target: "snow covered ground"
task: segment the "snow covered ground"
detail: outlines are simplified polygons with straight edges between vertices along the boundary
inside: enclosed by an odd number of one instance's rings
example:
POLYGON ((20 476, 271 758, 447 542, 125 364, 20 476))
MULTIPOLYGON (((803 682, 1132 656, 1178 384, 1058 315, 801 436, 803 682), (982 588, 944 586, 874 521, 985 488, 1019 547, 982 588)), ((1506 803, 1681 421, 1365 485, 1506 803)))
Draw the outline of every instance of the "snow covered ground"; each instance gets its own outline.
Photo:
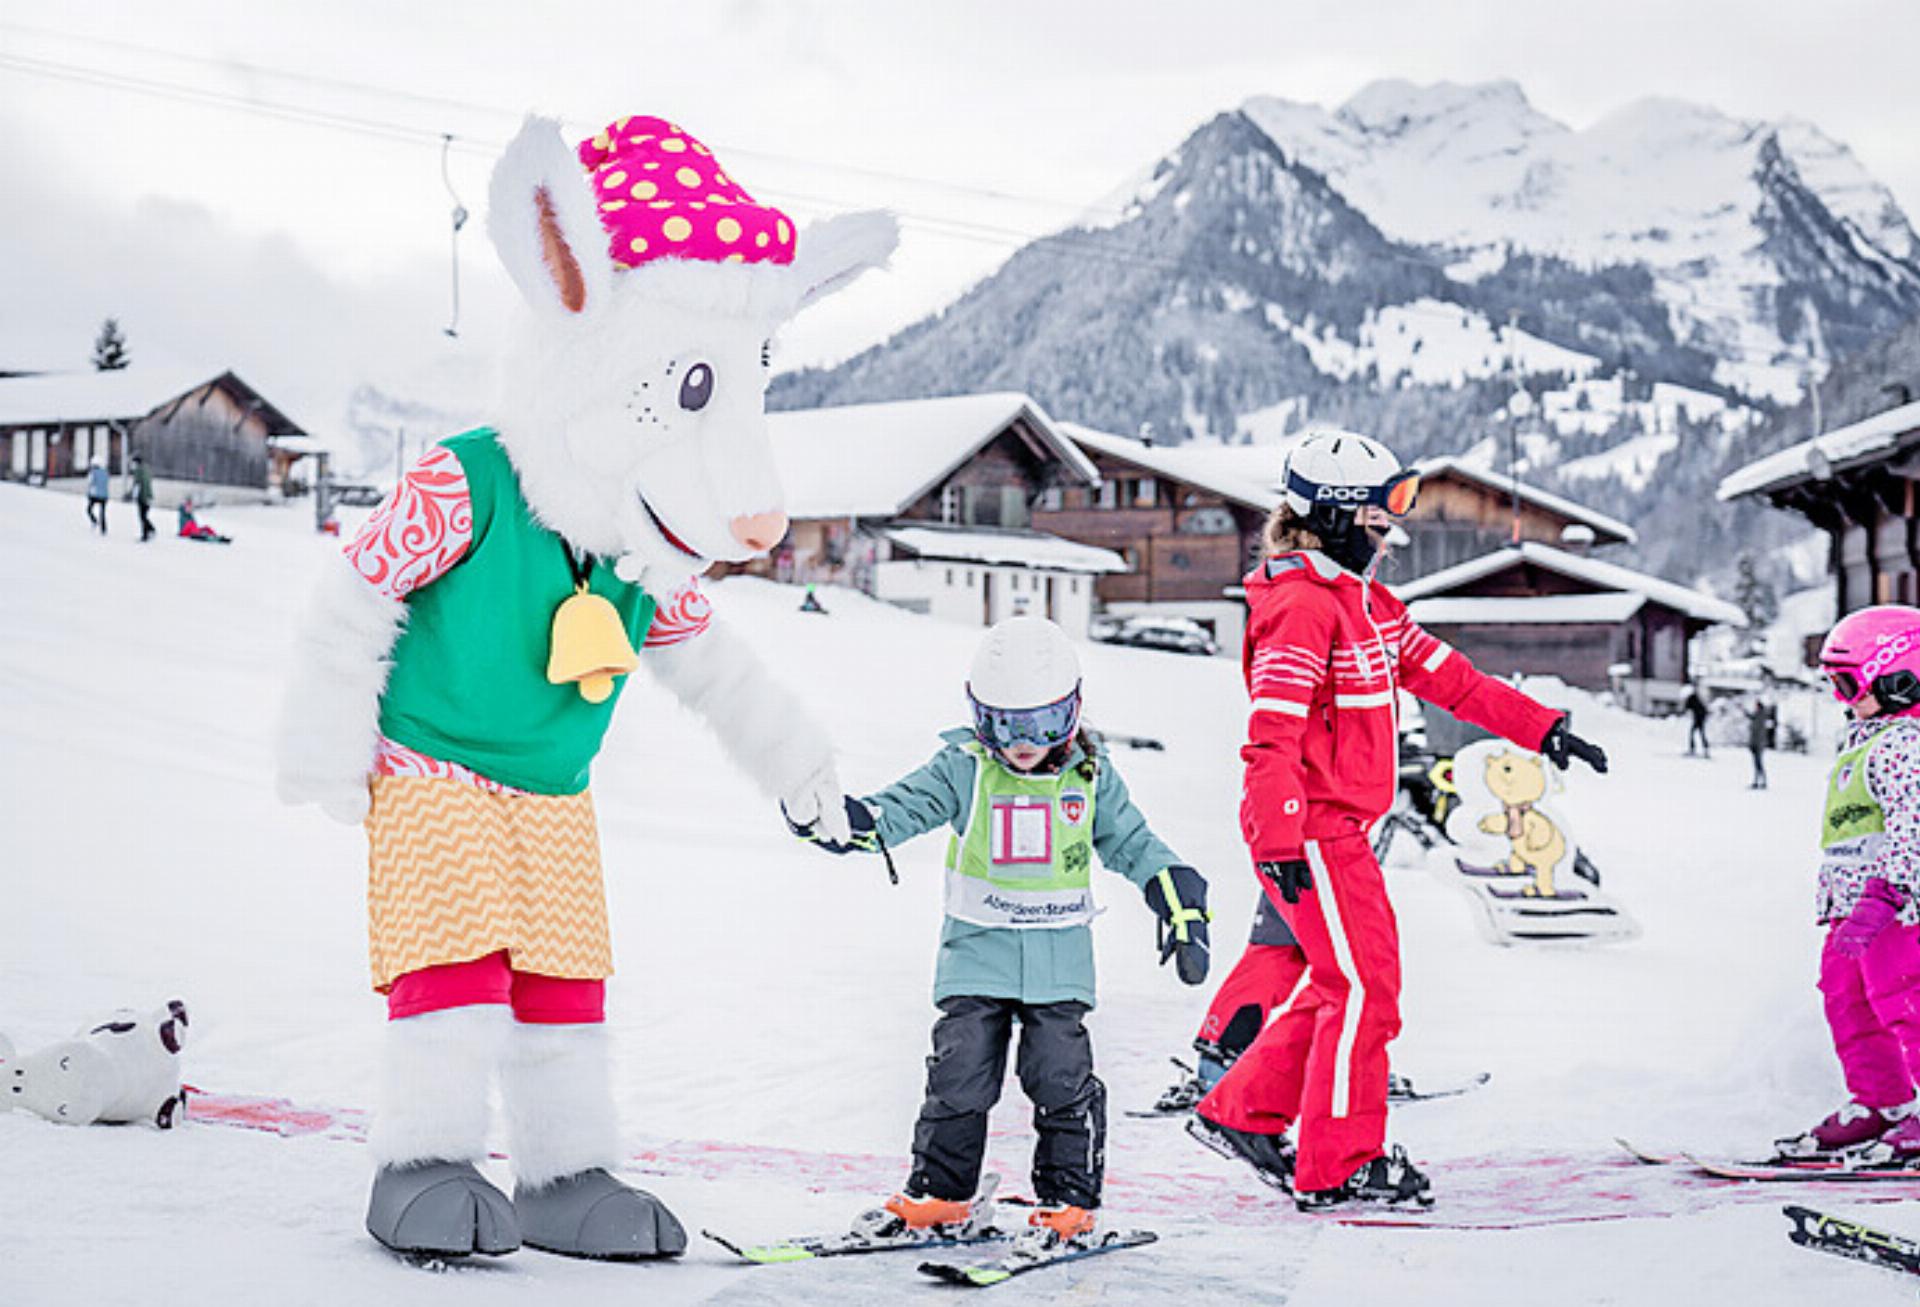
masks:
MULTIPOLYGON (((1393 1131, 1433 1172, 1441 1206, 1505 1183, 1516 1219, 1627 1192, 1628 1210, 1676 1214, 1505 1230, 1363 1229, 1305 1217, 1163 1121, 1126 1118, 1164 1085, 1206 999, 1154 965, 1151 917, 1129 885, 1108 876, 1098 936, 1102 1005, 1090 1020, 1112 1103, 1108 1220, 1160 1229, 1158 1246, 1043 1274, 996 1291, 1026 1301, 1327 1303, 1801 1303, 1827 1292, 1861 1303, 1910 1300, 1895 1277, 1791 1248, 1777 1206, 1806 1192, 1707 1187, 1616 1163, 1611 1140, 1743 1150, 1826 1112, 1842 1095, 1817 1005, 1810 857, 1821 761, 1776 755, 1772 791, 1749 792, 1743 754, 1685 759, 1681 729, 1581 704, 1580 727, 1614 752, 1614 777, 1576 780, 1563 800, 1613 892, 1645 929, 1637 942, 1593 951, 1520 952, 1481 943, 1465 896, 1415 862, 1390 871, 1406 945, 1406 1023, 1395 1064, 1418 1081, 1491 1070, 1487 1089, 1397 1112, 1393 1131), (1587 1187, 1571 1196, 1533 1157, 1566 1155, 1587 1187)), ((208 1090, 339 1108, 367 1106, 384 1007, 365 987, 361 833, 273 799, 268 741, 289 624, 326 549, 304 509, 210 509, 235 545, 137 544, 120 503, 109 540, 87 534, 80 499, 0 484, 0 1027, 27 1051, 106 1009, 186 998, 194 1014, 187 1078, 208 1090)), ((928 1029, 941 841, 929 837, 898 854, 904 883, 890 888, 877 860, 836 860, 795 844, 691 718, 645 681, 632 687, 595 775, 620 970, 609 993, 632 1178, 666 1196, 687 1222, 753 1238, 835 1227, 902 1180, 928 1029)), ((0 1301, 9 1304, 454 1302, 855 1303, 937 1299, 900 1256, 759 1269, 734 1265, 702 1240, 674 1265, 598 1266, 527 1253, 437 1276, 395 1263, 359 1231, 369 1167, 358 1143, 226 1129, 59 1128, 16 1113, 0 1119, 0 1301)), ((850 787, 875 788, 922 760, 961 713, 960 682, 977 633, 828 591, 829 618, 798 614, 795 591, 731 580, 714 597, 833 723, 850 787)), ((1088 711, 1099 725, 1166 741, 1165 753, 1123 752, 1118 763, 1153 823, 1215 882, 1219 975, 1238 953, 1255 893, 1234 822, 1243 697, 1233 662, 1087 646, 1088 711)), ((1024 1192, 1029 1115, 1016 1084, 998 1112, 991 1162, 1024 1192)), ((1867 1204, 1852 1190, 1814 1201, 1897 1228, 1920 1230, 1914 1204, 1867 1204)))

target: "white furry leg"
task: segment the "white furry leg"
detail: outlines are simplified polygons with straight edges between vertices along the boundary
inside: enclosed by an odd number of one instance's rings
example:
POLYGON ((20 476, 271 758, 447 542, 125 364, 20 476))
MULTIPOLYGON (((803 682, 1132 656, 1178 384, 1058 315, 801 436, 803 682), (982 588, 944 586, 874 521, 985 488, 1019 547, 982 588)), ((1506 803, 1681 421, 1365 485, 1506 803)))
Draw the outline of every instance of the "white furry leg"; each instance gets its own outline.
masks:
POLYGON ((510 1131, 510 1150, 518 1186, 535 1189, 590 1168, 618 1165, 618 1137, 611 1090, 606 1031, 601 1023, 557 1024, 516 1023, 502 1073, 502 1094, 510 1131))
POLYGON ((388 1022, 384 1055, 381 1105, 368 1140, 376 1164, 384 1167, 432 1160, 478 1162, 486 1157, 490 1077, 504 1054, 513 1023, 510 1010, 505 1004, 481 1004, 439 1010, 388 1022))

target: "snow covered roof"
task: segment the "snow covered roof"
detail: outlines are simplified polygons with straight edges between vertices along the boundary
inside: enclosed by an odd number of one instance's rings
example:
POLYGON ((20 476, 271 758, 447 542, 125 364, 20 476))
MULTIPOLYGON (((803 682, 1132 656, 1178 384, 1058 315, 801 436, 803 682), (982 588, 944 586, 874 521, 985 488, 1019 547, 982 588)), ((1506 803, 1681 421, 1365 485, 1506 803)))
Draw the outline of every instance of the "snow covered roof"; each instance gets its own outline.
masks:
POLYGON ((1192 442, 1178 445, 1148 445, 1136 439, 1098 431, 1070 422, 1059 422, 1059 429, 1084 449, 1108 455, 1176 481, 1191 485, 1263 513, 1271 511, 1280 501, 1279 480, 1287 445, 1228 445, 1192 442))
POLYGON ((893 516, 923 496, 951 471, 1019 420, 1077 476, 1091 486, 1100 480, 1096 468, 1029 396, 1012 392, 946 397, 770 413, 770 439, 792 519, 893 516))
POLYGON ((1446 594, 1454 589, 1527 562, 1557 574, 1585 582, 1602 590, 1634 594, 1681 612, 1694 619, 1713 624, 1745 625, 1745 616, 1738 607, 1697 590, 1621 566, 1584 557, 1535 542, 1521 542, 1393 588, 1398 597, 1408 603, 1446 594))
MULTIPOLYGON (((1637 532, 1625 523, 1573 501, 1522 482, 1518 488, 1519 498, 1544 510, 1590 526, 1599 534, 1623 543, 1637 543, 1637 532)), ((1488 469, 1476 466, 1452 456, 1439 456, 1419 460, 1416 464, 1425 479, 1451 474, 1491 488, 1506 496, 1513 493, 1513 481, 1488 469)))
POLYGON ((1409 605, 1410 616, 1424 626, 1459 624, 1614 624, 1630 619, 1648 600, 1644 594, 1622 592, 1534 596, 1442 596, 1418 600, 1409 605))
POLYGON ((1915 401, 1792 445, 1737 469, 1721 481, 1716 497, 1723 502, 1743 496, 1775 490, 1800 482, 1822 478, 1832 470, 1847 468, 1914 442, 1909 436, 1920 438, 1920 401, 1915 401), (1817 471, 1813 465, 1816 453, 1828 466, 1817 471))
POLYGON ((166 402, 223 376, 222 369, 157 369, 132 366, 122 369, 0 378, 0 426, 28 426, 138 420, 166 402))
POLYGON ((1042 532, 955 527, 930 523, 886 528, 879 533, 897 546, 924 558, 1031 567, 1036 569, 1089 573, 1121 573, 1130 570, 1123 557, 1111 551, 1074 542, 1042 532))

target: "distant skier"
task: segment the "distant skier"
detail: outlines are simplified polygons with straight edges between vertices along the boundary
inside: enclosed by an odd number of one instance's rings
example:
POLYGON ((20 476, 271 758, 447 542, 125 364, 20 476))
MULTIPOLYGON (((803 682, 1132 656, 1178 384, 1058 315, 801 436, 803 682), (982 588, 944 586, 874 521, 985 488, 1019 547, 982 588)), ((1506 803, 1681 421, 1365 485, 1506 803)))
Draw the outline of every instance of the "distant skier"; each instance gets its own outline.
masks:
POLYGON ((136 507, 141 529, 141 542, 147 542, 157 533, 150 516, 153 499, 152 475, 141 454, 134 454, 131 459, 132 495, 136 507))
POLYGON ((976 1199, 987 1139, 989 1113, 1000 1095, 1014 1023, 1020 1026, 1017 1072, 1035 1111, 1034 1191, 1039 1202, 1016 1246, 1042 1254, 1093 1240, 1104 1171, 1105 1088, 1094 1074, 1091 1042, 1082 1020, 1094 1004, 1090 856, 1139 885, 1160 921, 1162 963, 1173 958, 1185 984, 1202 984, 1208 969, 1206 882, 1152 833, 1117 771, 1080 726, 1081 680, 1076 654, 1062 629, 1041 617, 1015 617, 990 628, 973 662, 967 688, 974 726, 943 733, 944 746, 927 764, 865 800, 847 800, 851 843, 828 842, 810 824, 793 830, 835 853, 879 850, 949 825, 944 922, 935 980, 936 1026, 907 1189, 857 1220, 855 1232, 888 1239, 913 1230, 957 1237, 990 1224, 991 1203, 976 1199))
POLYGON ((1374 579, 1385 530, 1413 507, 1419 478, 1375 440, 1328 430, 1308 437, 1289 451, 1284 473, 1284 499, 1266 527, 1267 557, 1245 581, 1250 611, 1243 668, 1252 702, 1241 813, 1243 831, 1265 886, 1307 956, 1307 983, 1199 1105, 1189 1127, 1209 1148, 1247 1161, 1309 1211, 1354 1201, 1430 1202, 1430 1183, 1398 1146, 1385 1150, 1389 1042, 1399 1030, 1400 967, 1395 919, 1366 832, 1393 804, 1397 773, 1396 698, 1402 687, 1457 716, 1545 754, 1562 769, 1574 756, 1605 771, 1605 753, 1569 732, 1565 717, 1489 676, 1411 621, 1403 605, 1374 579), (1284 1134, 1298 1124, 1298 1161, 1284 1134))
POLYGON ((1851 714, 1829 780, 1822 830, 1818 917, 1829 928, 1822 954, 1819 981, 1829 1024, 1851 1101, 1803 1134, 1776 1142, 1783 1156, 1853 1153, 1866 1163, 1920 1162, 1920 1116, 1914 1090, 1920 1081, 1920 910, 1914 899, 1920 884, 1920 609, 1878 605, 1845 616, 1826 637, 1819 659, 1835 696, 1851 714))
POLYGON ((1750 708, 1748 715, 1748 746, 1752 760, 1753 772, 1750 788, 1767 789, 1768 779, 1765 768, 1765 754, 1771 744, 1774 727, 1774 709, 1762 698, 1756 698, 1750 708))
POLYGON ((1699 756, 1710 757, 1710 746, 1706 730, 1708 707, 1697 686, 1691 685, 1684 705, 1690 721, 1687 751, 1688 757, 1696 754, 1695 743, 1699 744, 1699 756))
POLYGON ((103 458, 95 454, 90 461, 86 477, 87 516, 89 521, 103 536, 107 534, 107 506, 110 493, 110 478, 103 458))

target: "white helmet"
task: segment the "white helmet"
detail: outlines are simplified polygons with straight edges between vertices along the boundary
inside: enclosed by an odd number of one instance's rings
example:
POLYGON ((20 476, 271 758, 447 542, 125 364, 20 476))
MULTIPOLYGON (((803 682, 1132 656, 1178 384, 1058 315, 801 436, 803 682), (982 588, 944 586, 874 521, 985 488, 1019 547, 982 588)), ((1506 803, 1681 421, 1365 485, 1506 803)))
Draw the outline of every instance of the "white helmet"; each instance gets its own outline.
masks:
POLYGON ((1028 709, 1055 703, 1074 693, 1082 678, 1076 654, 1064 630, 1049 619, 1033 616, 1020 616, 1001 621, 988 630, 973 659, 968 680, 968 692, 979 704, 1002 709, 1028 709))
POLYGON ((1368 437, 1344 430, 1331 429, 1312 432, 1289 450, 1281 478, 1286 505, 1298 518, 1309 518, 1315 508, 1354 509, 1370 504, 1384 507, 1401 516, 1412 506, 1411 487, 1417 487, 1417 476, 1404 472, 1397 457, 1383 445, 1368 437), (1390 502, 1389 490, 1405 485, 1411 488, 1401 492, 1405 502, 1397 505, 1390 502))

